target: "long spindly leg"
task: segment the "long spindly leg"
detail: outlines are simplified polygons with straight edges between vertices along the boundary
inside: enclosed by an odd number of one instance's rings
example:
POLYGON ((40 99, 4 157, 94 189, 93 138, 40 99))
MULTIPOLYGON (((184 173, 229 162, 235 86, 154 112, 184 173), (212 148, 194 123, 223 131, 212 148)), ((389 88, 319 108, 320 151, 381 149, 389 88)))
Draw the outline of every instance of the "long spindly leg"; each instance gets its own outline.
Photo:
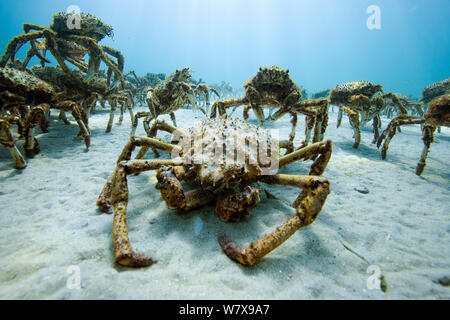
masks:
POLYGON ((23 62, 22 63, 22 67, 21 65, 20 70, 26 70, 28 64, 32 57, 37 56, 40 60, 42 62, 40 63, 45 65, 45 63, 52 63, 42 55, 36 47, 35 40, 30 40, 30 42, 31 46, 27 52, 27 54, 23 62))
POLYGON ((380 116, 378 115, 376 115, 375 117, 374 115, 373 122, 374 138, 372 142, 372 144, 375 144, 377 142, 380 135, 379 130, 381 122, 380 116))
POLYGON ((119 50, 112 48, 108 46, 103 45, 101 47, 105 53, 106 53, 117 59, 117 66, 120 71, 123 72, 125 61, 125 59, 123 55, 119 50))
MULTIPOLYGON (((77 77, 73 75, 73 74, 70 69, 66 64, 63 57, 57 49, 58 47, 56 39, 57 39, 57 33, 49 29, 45 29, 42 31, 45 37, 47 43, 47 47, 56 60, 58 64, 71 80, 80 85, 80 87, 84 86, 83 82, 77 77)), ((42 60, 41 63, 42 65, 42 60)))
POLYGON ((261 105, 252 104, 251 107, 253 111, 254 112, 260 126, 265 127, 265 121, 263 109, 261 106, 261 105))
POLYGON ((324 138, 326 130, 328 126, 329 121, 328 108, 327 108, 321 118, 321 126, 320 137, 319 141, 322 141, 324 138))
POLYGON ((120 114, 119 119, 117 124, 122 124, 124 115, 124 111, 125 103, 122 101, 118 102, 120 103, 120 114))
POLYGON ((63 101, 57 105, 57 109, 62 110, 60 111, 67 112, 65 111, 71 112, 72 115, 76 121, 78 125, 86 146, 86 148, 89 148, 90 144, 90 132, 88 126, 83 119, 82 111, 78 104, 72 101, 63 101))
POLYGON ((328 163, 331 157, 332 151, 332 140, 326 140, 303 148, 289 154, 279 159, 279 168, 282 168, 287 165, 294 162, 298 161, 302 159, 308 159, 315 158, 314 162, 311 166, 310 175, 318 176, 323 174, 328 163))
POLYGON ((284 108, 279 108, 272 116, 267 118, 267 121, 270 122, 274 122, 282 117, 289 112, 288 110, 284 108))
POLYGON ((36 32, 28 33, 14 37, 8 44, 5 52, 2 57, 0 61, 0 67, 2 68, 6 67, 7 64, 9 60, 14 61, 15 59, 15 55, 17 52, 26 42, 40 38, 44 36, 44 32, 42 31, 38 31, 36 32))
POLYGON ((307 115, 305 118, 305 138, 301 146, 301 148, 302 148, 306 146, 310 143, 311 139, 311 133, 315 126, 316 118, 317 117, 307 115))
MULTIPOLYGON (((90 55, 99 56, 104 63, 109 67, 115 75, 115 79, 118 80, 120 79, 123 82, 123 78, 122 71, 119 69, 124 67, 120 65, 120 60, 117 64, 111 59, 107 56, 104 50, 105 48, 100 47, 98 43, 93 39, 85 36, 71 35, 67 37, 67 38, 81 44, 85 47, 89 49, 90 55)), ((108 54, 112 54, 111 53, 108 49, 108 54)), ((124 82, 122 87, 125 87, 124 82)), ((112 50, 117 51, 111 48, 109 48, 112 50)))
POLYGON ((176 118, 176 117, 174 112, 170 112, 170 117, 172 121, 174 127, 177 127, 176 118))
POLYGON ((109 101, 110 107, 110 114, 109 119, 106 130, 105 132, 107 133, 111 132, 112 127, 115 113, 117 106, 117 99, 114 98, 109 101))
POLYGON ((58 118, 62 121, 63 121, 64 124, 69 125, 71 124, 69 120, 67 118, 64 111, 60 111, 58 118))
MULTIPOLYGON (((25 70, 28 63, 31 58, 35 55, 39 58, 42 66, 44 66, 46 62, 47 63, 52 63, 47 59, 45 57, 45 49, 42 49, 43 53, 41 54, 37 47, 36 42, 40 41, 36 39, 37 40, 30 40, 30 43, 31 47, 29 51, 29 53, 24 61, 22 68, 25 70)), ((42 31, 47 28, 45 27, 34 24, 24 23, 23 25, 23 29, 25 33, 30 33, 30 31, 42 31)))
MULTIPOLYGON (((169 125, 168 123, 163 120, 155 120, 152 125, 152 126, 148 131, 148 137, 153 138, 155 138, 159 129, 160 130, 170 133, 173 133, 176 129, 176 127, 174 126, 169 125)), ((139 151, 137 157, 136 155, 136 159, 143 159, 148 151, 148 147, 143 146, 139 151)), ((153 148, 153 151, 156 157, 159 157, 159 153, 156 148, 153 148)))
POLYGON ((347 107, 344 107, 344 111, 348 114, 350 124, 353 129, 354 133, 354 139, 355 141, 353 145, 353 148, 358 148, 360 144, 361 139, 360 118, 359 112, 355 110, 353 110, 347 107))
POLYGON ((251 108, 252 107, 248 104, 244 106, 243 111, 243 116, 244 120, 248 120, 250 115, 249 116, 249 112, 251 108))
POLYGON ((219 112, 219 116, 226 116, 226 109, 229 108, 236 106, 244 105, 245 104, 249 101, 245 98, 233 98, 229 99, 217 100, 211 107, 211 111, 210 118, 216 118, 217 114, 217 112, 219 112))
MULTIPOLYGON (((218 100, 219 98, 220 100, 220 94, 217 90, 213 88, 209 88, 209 92, 210 91, 216 95, 218 100)), ((210 113, 210 103, 211 102, 207 101, 207 105, 206 110, 207 113, 210 113)), ((233 114, 237 107, 235 106, 233 109, 232 113, 230 114, 233 114)))
MULTIPOLYGON (((115 175, 112 182, 111 200, 114 213, 112 233, 113 239, 114 261, 120 265, 132 267, 141 267, 148 266, 156 262, 150 257, 146 257, 140 254, 136 254, 132 249, 128 235, 126 214, 128 201, 128 190, 127 175, 124 163, 119 163, 115 171, 115 175)), ((145 168, 141 171, 150 170, 154 170, 161 167, 160 163, 152 161, 148 161, 145 168)))
POLYGON ((16 169, 21 169, 26 168, 27 164, 24 158, 18 149, 16 145, 12 134, 11 134, 9 122, 4 120, 0 120, 0 144, 7 148, 10 152, 14 160, 16 169))
POLYGON ((426 165, 426 161, 430 148, 432 142, 433 144, 434 140, 434 132, 436 131, 437 127, 435 123, 433 123, 434 119, 430 119, 432 120, 427 121, 424 123, 422 133, 423 137, 422 139, 424 143, 424 147, 419 161, 416 168, 416 174, 420 176, 423 172, 426 165))
MULTIPOLYGON (((205 115, 207 116, 209 112, 210 101, 209 100, 209 91, 210 91, 209 87, 204 84, 200 84, 195 87, 194 92, 196 92, 199 99, 200 99, 200 93, 203 93, 205 98, 205 104, 206 108, 200 107, 200 108, 205 115)), ((175 126, 177 125, 175 124, 174 124, 175 126)))
POLYGON ((128 235, 126 216, 129 192, 128 189, 127 176, 134 173, 138 173, 151 170, 162 169, 157 173, 158 182, 157 187, 169 206, 185 210, 190 210, 203 205, 210 201, 210 194, 202 190, 192 191, 185 194, 184 193, 178 180, 169 168, 162 167, 166 165, 171 166, 173 170, 179 168, 183 171, 183 167, 179 166, 173 161, 165 161, 167 164, 162 164, 163 160, 151 160, 147 161, 139 160, 118 163, 112 183, 111 201, 114 213, 112 234, 113 238, 114 260, 116 264, 128 267, 145 267, 157 262, 150 257, 135 253, 132 249, 128 235))
POLYGON ((135 123, 134 122, 134 117, 133 110, 134 102, 132 103, 131 104, 129 100, 128 100, 126 104, 126 106, 128 110, 130 117, 131 124, 135 123))
POLYGON ((405 108, 395 93, 389 92, 382 95, 382 98, 390 98, 394 103, 396 108, 399 115, 407 115, 408 113, 407 109, 405 108))
POLYGON ((310 176, 288 175, 274 175, 272 176, 265 176, 261 178, 262 182, 273 185, 274 184, 297 187, 303 190, 297 199, 292 205, 296 210, 296 214, 289 219, 272 233, 255 242, 251 243, 246 249, 241 249, 235 244, 225 235, 219 236, 219 243, 222 249, 229 258, 247 266, 254 264, 283 243, 299 229, 309 225, 314 222, 321 210, 330 191, 330 185, 327 179, 322 177, 310 176))
POLYGON ((41 123, 46 120, 46 113, 50 110, 50 106, 46 104, 42 104, 32 108, 28 114, 26 118, 24 132, 24 138, 25 142, 24 143, 25 155, 29 158, 33 158, 40 150, 39 144, 37 140, 34 136, 34 126, 39 123, 41 123))
POLYGON ((291 112, 291 122, 292 126, 291 131, 289 135, 289 142, 292 146, 294 145, 294 141, 296 133, 296 128, 298 121, 298 116, 296 112, 291 112))
MULTIPOLYGON (((313 117, 314 125, 314 134, 313 141, 314 143, 318 142, 322 140, 325 132, 328 125, 328 108, 329 104, 328 99, 320 98, 318 99, 308 100, 300 102, 296 104, 292 108, 296 111, 305 114, 309 119, 311 121, 311 117, 313 117)), ((309 143, 308 139, 305 143, 309 143)))
POLYGON ((381 155, 382 153, 382 159, 386 159, 387 153, 391 139, 394 137, 398 128, 403 125, 414 124, 421 124, 425 122, 425 119, 418 117, 404 115, 400 115, 395 118, 390 122, 388 126, 383 132, 378 139, 377 143, 377 147, 379 148, 384 139, 381 155))
MULTIPOLYGON (((176 146, 171 144, 165 143, 158 140, 146 137, 131 136, 128 142, 124 147, 121 153, 118 158, 117 163, 118 164, 124 161, 130 161, 133 151, 138 147, 145 147, 159 149, 167 152, 171 152, 176 146)), ((110 213, 111 207, 111 202, 112 182, 116 172, 115 170, 108 179, 99 196, 97 201, 97 205, 100 209, 106 213, 110 213)), ((156 160, 152 160, 152 163, 158 163, 164 165, 169 165, 173 164, 173 160, 158 160, 158 162, 156 160)), ((136 165, 140 163, 145 164, 149 160, 137 160, 134 162, 136 165)))
POLYGON ((153 116, 151 112, 137 112, 134 116, 131 133, 130 135, 134 135, 136 131, 138 124, 139 119, 142 118, 144 118, 151 119, 147 121, 151 121, 153 117, 153 116))
POLYGON ((339 128, 341 124, 343 115, 343 111, 344 111, 342 106, 339 106, 338 114, 337 123, 337 128, 339 128))

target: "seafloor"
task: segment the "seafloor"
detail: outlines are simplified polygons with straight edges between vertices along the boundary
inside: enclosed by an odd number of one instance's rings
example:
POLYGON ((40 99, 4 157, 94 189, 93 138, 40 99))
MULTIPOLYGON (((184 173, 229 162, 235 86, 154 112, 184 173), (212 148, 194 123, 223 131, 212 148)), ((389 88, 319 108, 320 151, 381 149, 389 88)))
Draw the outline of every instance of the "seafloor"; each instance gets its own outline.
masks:
MULTIPOLYGON (((114 125, 111 134, 104 133, 109 112, 100 109, 89 121, 92 133, 91 148, 87 153, 82 142, 73 138, 78 132, 77 125, 65 126, 53 115, 49 134, 38 134, 41 151, 22 172, 12 169, 13 163, 7 150, 0 147, 0 298, 7 299, 383 299, 450 299, 450 289, 439 284, 436 280, 450 276, 450 174, 448 170, 450 155, 450 128, 442 128, 431 148, 427 165, 421 178, 414 173, 423 145, 419 126, 406 126, 392 140, 387 161, 381 160, 380 151, 371 142, 373 134, 370 125, 363 128, 361 147, 353 149, 352 131, 345 116, 341 128, 336 128, 337 113, 330 112, 330 124, 325 137, 333 140, 334 152, 324 175, 331 181, 332 192, 316 222, 297 233, 253 267, 243 267, 231 261, 222 253, 217 241, 218 234, 224 232, 242 246, 272 231, 294 213, 284 202, 264 198, 248 220, 235 224, 225 224, 215 215, 211 206, 188 213, 179 213, 168 209, 155 187, 155 172, 129 177, 130 197, 128 219, 131 242, 137 252, 149 254, 158 260, 157 264, 145 269, 126 269, 113 264, 111 227, 112 216, 101 213, 96 207, 96 199, 107 178, 114 168, 116 159, 129 137, 130 123, 127 113, 122 125, 114 125), (379 267, 387 285, 387 292, 367 289, 369 263, 379 267), (68 289, 67 284, 71 265, 80 267, 81 289, 68 289)), ((179 126, 189 127, 203 116, 190 110, 180 110, 176 112, 179 126)), ((299 194, 296 188, 267 186, 278 197, 291 201, 299 194)), ((307 174, 311 162, 290 164, 282 173, 307 174)), ((272 125, 287 136, 290 129, 289 116, 272 125)), ((300 117, 296 145, 303 137, 304 120, 300 117)), ((137 134, 145 133, 140 123, 137 134)), ((388 124, 387 119, 383 119, 383 128, 388 124)), ((147 110, 143 106, 134 111, 147 110)))

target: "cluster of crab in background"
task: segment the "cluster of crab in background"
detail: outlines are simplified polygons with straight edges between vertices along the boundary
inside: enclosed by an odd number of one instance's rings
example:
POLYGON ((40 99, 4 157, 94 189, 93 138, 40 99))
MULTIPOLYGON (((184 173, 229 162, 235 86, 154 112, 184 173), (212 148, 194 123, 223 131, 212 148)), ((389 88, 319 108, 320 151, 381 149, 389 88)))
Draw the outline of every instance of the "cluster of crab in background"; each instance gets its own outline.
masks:
POLYGON ((249 215, 259 202, 261 190, 260 183, 293 186, 303 190, 291 206, 296 210, 296 214, 271 234, 262 238, 245 249, 239 249, 225 234, 219 237, 220 246, 230 258, 244 265, 252 265, 285 241, 297 230, 312 223, 319 214, 330 191, 330 182, 322 177, 332 153, 332 141, 325 140, 330 105, 339 107, 337 123, 338 128, 345 112, 354 131, 354 148, 358 148, 361 141, 361 126, 372 120, 374 134, 373 143, 382 148, 382 159, 386 158, 390 141, 403 124, 421 124, 424 146, 416 171, 418 175, 422 174, 436 128, 450 125, 450 78, 425 87, 421 101, 416 101, 399 93, 383 93, 382 85, 364 81, 339 84, 334 88, 322 90, 310 95, 291 78, 289 71, 276 66, 259 69, 255 75, 243 84, 243 97, 226 82, 208 86, 201 80, 195 80, 189 68, 180 69, 169 75, 149 73, 141 77, 133 71, 124 74, 125 59, 119 50, 99 44, 102 39, 112 35, 113 28, 90 14, 80 13, 80 28, 71 29, 67 27, 69 13, 56 13, 49 27, 24 23, 24 34, 14 37, 9 43, 0 61, 0 144, 10 150, 17 169, 24 169, 27 164, 15 141, 13 128, 17 128, 16 138, 24 139, 25 156, 31 158, 40 151, 39 144, 34 135, 34 127, 39 126, 44 133, 49 131, 50 110, 58 110, 60 120, 70 125, 65 113, 70 113, 79 127, 79 133, 88 149, 90 145, 89 114, 95 113, 97 104, 104 106, 107 101, 111 110, 106 132, 111 131, 117 106, 120 105, 120 124, 125 108, 130 113, 131 125, 130 139, 117 161, 117 165, 104 187, 97 201, 99 208, 106 212, 114 211, 113 230, 115 262, 121 265, 137 267, 150 265, 155 262, 152 258, 137 254, 131 248, 126 225, 126 208, 128 200, 127 176, 151 170, 157 170, 158 188, 168 207, 187 211, 215 202, 217 215, 224 221, 238 221, 249 215), (202 147, 214 150, 239 136, 242 143, 234 143, 221 158, 229 159, 240 153, 246 160, 255 156, 249 145, 255 136, 271 135, 266 127, 286 115, 290 114, 292 127, 289 136, 268 141, 268 145, 285 150, 285 154, 275 160, 280 168, 301 160, 313 160, 309 176, 264 174, 264 166, 258 162, 244 161, 239 163, 217 162, 217 154, 203 155, 200 162, 191 162, 195 147, 179 150, 179 144, 197 145, 196 140, 175 138, 169 143, 156 138, 158 131, 177 133, 176 111, 187 107, 201 111, 208 119, 189 131, 202 133, 202 147), (299 147, 294 144, 299 113, 305 115, 305 136, 299 147), (170 152, 177 151, 179 157, 169 160, 155 159, 143 160, 150 148, 157 159, 160 151, 170 152), (243 106, 243 120, 232 119, 226 109, 233 108, 231 115, 238 106, 243 106), (380 135, 381 115, 392 116, 395 111, 396 116, 380 135), (30 46, 23 62, 17 59, 16 54, 28 42, 30 46), (147 137, 134 136, 141 117, 147 137), (147 104, 149 111, 133 113, 134 104, 147 104), (47 51, 58 62, 56 67, 48 66, 47 51), (256 116, 259 126, 247 122, 251 110, 256 116), (193 191, 183 192, 182 181, 196 187, 193 191), (39 59, 40 66, 27 67, 32 57, 39 59), (170 115, 172 125, 157 118, 162 115, 170 115), (219 98, 210 107, 210 93, 219 98), (130 159, 135 148, 140 148, 135 159, 130 159), (263 108, 270 108, 269 116, 265 116, 263 108), (100 69, 101 61, 107 66, 107 70, 100 69), (69 68, 65 62, 72 64, 76 68, 69 68))

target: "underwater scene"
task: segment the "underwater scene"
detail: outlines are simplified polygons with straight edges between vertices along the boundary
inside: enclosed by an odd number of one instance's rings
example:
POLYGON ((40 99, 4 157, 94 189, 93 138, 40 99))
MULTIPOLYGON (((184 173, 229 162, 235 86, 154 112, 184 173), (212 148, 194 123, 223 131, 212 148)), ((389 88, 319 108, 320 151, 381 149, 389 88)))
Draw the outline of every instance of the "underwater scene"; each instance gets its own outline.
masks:
POLYGON ((0 280, 0 299, 101 300, 209 300, 450 299, 450 29, 448 0, 213 0, 97 0, 40 0, 0 1, 0 280))

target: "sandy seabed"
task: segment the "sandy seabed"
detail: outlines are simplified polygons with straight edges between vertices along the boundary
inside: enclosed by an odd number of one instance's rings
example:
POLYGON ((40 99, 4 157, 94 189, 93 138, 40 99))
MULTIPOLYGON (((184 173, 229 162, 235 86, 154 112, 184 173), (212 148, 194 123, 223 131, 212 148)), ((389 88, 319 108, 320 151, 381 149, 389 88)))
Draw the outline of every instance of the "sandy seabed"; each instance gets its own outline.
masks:
MULTIPOLYGON (((353 149, 352 131, 345 115, 340 129, 336 128, 337 113, 330 112, 330 123, 325 138, 333 140, 333 154, 324 175, 331 183, 331 192, 319 217, 311 226, 300 230, 281 246, 252 267, 244 267, 231 261, 222 253, 217 241, 219 233, 226 233, 242 247, 272 231, 294 213, 283 201, 264 198, 250 217, 239 223, 229 224, 223 222, 215 215, 213 205, 186 214, 168 209, 155 187, 155 171, 129 177, 130 195, 128 218, 130 240, 135 251, 150 255, 159 261, 156 265, 141 269, 128 269, 114 265, 112 250, 112 217, 96 209, 96 200, 106 180, 115 167, 115 161, 129 137, 130 119, 126 113, 122 124, 113 126, 112 133, 104 133, 109 113, 101 108, 96 115, 91 115, 89 124, 92 132, 90 151, 86 151, 82 142, 74 138, 78 131, 76 124, 66 126, 53 115, 49 133, 43 134, 37 129, 41 152, 33 159, 29 159, 26 170, 17 171, 7 150, 0 147, 0 299, 450 299, 450 288, 440 285, 436 280, 450 276, 450 174, 448 164, 450 157, 450 128, 443 128, 432 145, 425 171, 420 178, 414 172, 423 147, 420 126, 406 126, 392 139, 387 160, 382 160, 378 149, 371 142, 373 135, 371 125, 363 127, 360 149, 353 149), (380 270, 388 287, 387 293, 368 287, 373 272, 368 272, 369 263, 380 270), (71 265, 80 269, 81 289, 70 289, 72 272, 71 265)), ((202 114, 188 110, 177 110, 178 125, 186 129, 202 119, 202 114)), ((278 186, 265 186, 273 195, 291 202, 298 196, 298 189, 278 186)), ((294 163, 280 171, 289 174, 307 174, 312 161, 294 163)), ((290 129, 289 117, 284 117, 271 126, 287 136, 290 129)), ((299 117, 296 145, 303 139, 304 117, 299 117)), ((136 134, 144 135, 141 122, 136 134)), ((134 112, 145 111, 146 107, 137 107, 134 112)), ((168 134, 159 134, 162 138, 169 139, 168 134)), ((383 119, 383 129, 389 120, 383 119)), ((251 122, 257 124, 252 114, 251 122)))

